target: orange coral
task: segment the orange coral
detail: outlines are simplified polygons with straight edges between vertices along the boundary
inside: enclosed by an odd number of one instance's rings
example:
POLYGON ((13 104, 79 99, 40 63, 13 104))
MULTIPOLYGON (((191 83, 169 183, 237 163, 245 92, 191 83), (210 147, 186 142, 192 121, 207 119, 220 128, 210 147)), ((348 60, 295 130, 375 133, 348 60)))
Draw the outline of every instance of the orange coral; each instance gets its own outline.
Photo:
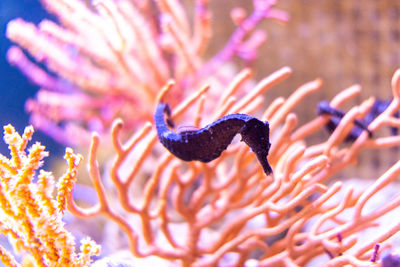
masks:
MULTIPOLYGON (((321 254, 333 255, 327 262, 331 267, 346 263, 355 266, 373 265, 369 260, 377 243, 387 244, 386 240, 397 232, 399 225, 391 227, 371 238, 368 243, 359 244, 356 239, 362 231, 377 224, 376 220, 400 205, 399 196, 379 209, 366 214, 364 206, 369 199, 374 197, 381 188, 391 183, 400 173, 399 161, 361 194, 339 181, 328 187, 322 183, 332 177, 335 173, 356 162, 358 154, 366 147, 382 148, 397 145, 399 137, 382 137, 370 140, 367 133, 363 134, 352 144, 345 146, 341 143, 353 125, 354 118, 360 114, 365 114, 371 106, 371 99, 349 111, 331 136, 324 143, 307 146, 305 138, 319 130, 327 121, 327 116, 321 116, 297 128, 297 116, 291 111, 309 94, 319 89, 323 85, 319 79, 299 88, 287 100, 277 99, 264 113, 263 117, 271 122, 272 146, 269 157, 274 170, 273 176, 266 177, 252 154, 242 144, 233 144, 217 159, 207 164, 196 162, 185 163, 175 158, 168 152, 161 153, 154 128, 148 123, 124 144, 120 140, 120 133, 123 126, 120 120, 115 121, 112 133, 113 144, 117 154, 109 171, 109 175, 118 192, 118 202, 126 212, 120 213, 114 207, 114 198, 107 193, 102 182, 95 155, 99 147, 99 135, 93 135, 89 156, 89 171, 100 202, 92 208, 85 209, 78 207, 72 199, 68 199, 68 209, 77 216, 88 217, 103 214, 118 224, 128 237, 131 252, 137 257, 157 256, 172 261, 180 261, 183 266, 211 266, 229 264, 241 267, 247 261, 256 260, 260 266, 302 266, 321 254), (140 175, 147 177, 143 190, 135 190, 140 175), (346 189, 345 198, 336 201, 331 198, 346 189), (154 154, 158 159, 151 169, 146 168, 148 161, 154 162, 154 154), (344 219, 341 214, 350 210, 353 215, 344 219), (132 214, 138 218, 137 224, 132 224, 132 217, 126 214, 132 214), (129 158, 129 169, 124 165, 129 158), (379 146, 380 140, 385 140, 384 145, 379 146), (178 235, 177 228, 184 232, 178 235), (269 242, 270 238, 279 240, 269 242), (132 163, 131 153, 135 157, 132 163)), ((240 86, 249 77, 242 72, 230 85, 230 92, 222 95, 229 101, 220 103, 208 117, 213 118, 229 113, 246 111, 252 113, 259 110, 262 93, 290 75, 290 69, 285 67, 259 82, 251 93, 240 98, 240 86)), ((373 131, 385 125, 393 125, 398 121, 393 114, 399 109, 400 69, 393 77, 393 101, 389 108, 374 120, 369 129, 373 131)), ((177 119, 204 94, 208 87, 204 87, 174 109, 173 118, 177 119)), ((359 92, 360 87, 352 87, 337 95, 330 104, 336 108, 359 92)), ((160 95, 159 100, 172 87, 174 83, 168 83, 160 95)), ((202 115, 202 104, 198 111, 202 115)))

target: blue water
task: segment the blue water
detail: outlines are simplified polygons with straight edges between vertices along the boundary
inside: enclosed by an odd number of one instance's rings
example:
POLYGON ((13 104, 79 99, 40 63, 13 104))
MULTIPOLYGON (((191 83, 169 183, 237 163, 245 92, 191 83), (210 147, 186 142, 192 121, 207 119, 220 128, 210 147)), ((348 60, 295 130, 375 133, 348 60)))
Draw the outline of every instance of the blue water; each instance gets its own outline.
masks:
MULTIPOLYGON (((54 19, 43 9, 39 1, 19 0, 0 0, 0 25, 1 29, 0 44, 0 134, 1 138, 0 143, 0 153, 4 155, 9 156, 7 146, 3 141, 3 132, 2 127, 10 122, 16 128, 18 132, 22 133, 25 126, 29 125, 29 116, 24 109, 24 104, 27 98, 33 98, 39 87, 33 84, 17 69, 9 65, 5 57, 7 49, 10 47, 11 43, 5 36, 5 32, 7 23, 14 18, 20 17, 27 21, 37 24, 44 18, 54 19)), ((40 131, 36 131, 34 135, 33 141, 39 141, 46 146, 51 155, 60 157, 64 152, 64 146, 57 144, 50 138, 40 131)))

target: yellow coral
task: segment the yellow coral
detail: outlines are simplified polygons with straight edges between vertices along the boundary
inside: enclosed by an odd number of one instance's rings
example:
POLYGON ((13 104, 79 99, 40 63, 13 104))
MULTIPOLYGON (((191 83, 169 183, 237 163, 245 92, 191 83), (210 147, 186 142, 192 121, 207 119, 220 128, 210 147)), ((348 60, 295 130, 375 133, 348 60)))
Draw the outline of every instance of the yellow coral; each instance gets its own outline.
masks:
POLYGON ((6 265, 11 267, 15 267, 20 266, 15 260, 13 256, 6 250, 1 246, 0 247, 0 258, 1 262, 2 262, 6 265))
POLYGON ((65 209, 66 205, 66 197, 68 197, 71 193, 74 183, 75 185, 76 179, 76 171, 78 166, 82 159, 81 155, 77 155, 73 154, 73 152, 71 148, 67 148, 66 150, 65 159, 67 160, 69 169, 68 170, 60 180, 60 182, 58 186, 58 194, 57 198, 58 206, 58 211, 62 213, 65 209))
MULTIPOLYGON (((29 261, 37 266, 87 266, 91 261, 91 256, 99 254, 100 248, 95 242, 88 239, 83 240, 80 254, 75 253, 75 238, 64 227, 62 216, 66 205, 65 199, 71 192, 76 179, 76 171, 82 156, 73 153, 72 149, 67 148, 66 157, 68 164, 68 168, 60 181, 58 187, 57 202, 52 196, 54 185, 54 178, 51 173, 40 170, 37 183, 33 181, 37 171, 41 165, 43 160, 48 154, 40 143, 35 143, 26 154, 26 147, 33 134, 33 127, 28 126, 21 137, 10 124, 4 127, 4 139, 10 148, 11 159, 0 154, 0 217, 1 225, 0 232, 8 236, 17 251, 22 250, 28 253, 25 257, 24 264, 29 261)), ((4 248, 0 248, 0 259, 8 266, 15 266, 19 265, 4 248)))

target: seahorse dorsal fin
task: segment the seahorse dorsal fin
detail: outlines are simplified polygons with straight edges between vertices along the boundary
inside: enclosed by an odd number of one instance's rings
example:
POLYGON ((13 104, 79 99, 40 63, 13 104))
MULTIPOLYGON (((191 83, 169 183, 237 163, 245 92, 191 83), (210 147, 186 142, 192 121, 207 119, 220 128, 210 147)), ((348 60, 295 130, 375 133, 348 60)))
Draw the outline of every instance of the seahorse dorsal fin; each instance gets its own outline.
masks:
POLYGON ((200 129, 195 126, 188 126, 182 125, 184 126, 179 126, 177 129, 177 133, 180 134, 186 133, 195 132, 199 130, 200 129))

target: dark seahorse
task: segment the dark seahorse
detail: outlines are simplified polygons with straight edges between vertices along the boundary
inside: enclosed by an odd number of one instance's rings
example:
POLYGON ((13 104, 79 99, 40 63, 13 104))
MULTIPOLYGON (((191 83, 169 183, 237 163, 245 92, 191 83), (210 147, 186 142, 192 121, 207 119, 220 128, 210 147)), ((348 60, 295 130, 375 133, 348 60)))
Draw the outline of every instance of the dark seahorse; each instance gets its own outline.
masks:
MULTIPOLYGON (((367 132, 370 138, 372 138, 372 132, 368 130, 368 125, 381 113, 387 108, 388 104, 381 101, 376 100, 373 107, 364 120, 355 119, 354 122, 355 127, 351 131, 346 138, 345 141, 352 142, 356 140, 360 136, 363 131, 367 132)), ((332 116, 326 125, 327 130, 331 133, 336 129, 341 120, 346 114, 342 111, 331 107, 327 101, 321 101, 318 105, 318 115, 322 115, 327 114, 332 116)))
POLYGON ((177 133, 171 130, 168 126, 173 127, 173 123, 170 118, 171 111, 168 104, 160 102, 157 106, 154 118, 160 142, 175 156, 185 161, 195 161, 208 162, 218 158, 231 142, 236 134, 241 134, 242 139, 251 149, 255 154, 265 173, 268 175, 272 173, 272 169, 267 159, 269 151, 271 145, 269 139, 269 123, 261 121, 254 117, 244 114, 233 114, 227 115, 208 125, 203 128, 196 130, 177 133))

